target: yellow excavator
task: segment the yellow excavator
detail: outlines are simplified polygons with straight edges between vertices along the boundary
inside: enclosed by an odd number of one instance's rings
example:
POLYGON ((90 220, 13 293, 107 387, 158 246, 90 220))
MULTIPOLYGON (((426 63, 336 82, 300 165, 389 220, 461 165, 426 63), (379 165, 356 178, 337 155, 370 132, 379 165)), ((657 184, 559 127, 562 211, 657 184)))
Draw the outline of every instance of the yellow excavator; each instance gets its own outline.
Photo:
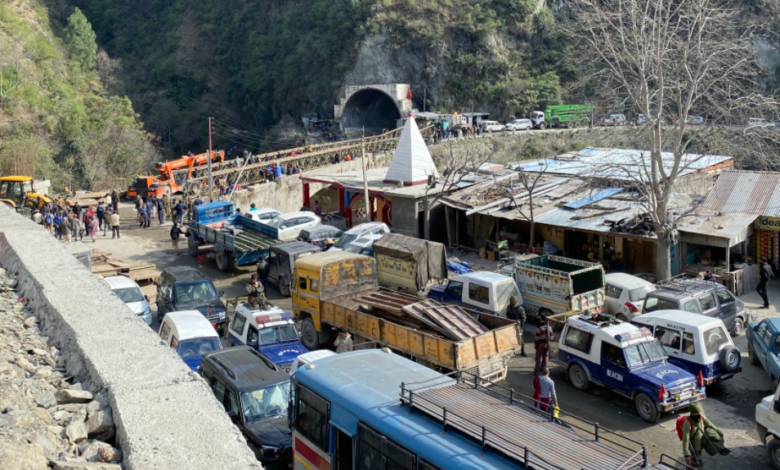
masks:
POLYGON ((44 195, 35 192, 33 178, 28 176, 2 176, 0 179, 0 203, 4 203, 17 211, 20 211, 25 208, 33 210, 42 208, 45 203, 50 203, 51 199, 44 195))

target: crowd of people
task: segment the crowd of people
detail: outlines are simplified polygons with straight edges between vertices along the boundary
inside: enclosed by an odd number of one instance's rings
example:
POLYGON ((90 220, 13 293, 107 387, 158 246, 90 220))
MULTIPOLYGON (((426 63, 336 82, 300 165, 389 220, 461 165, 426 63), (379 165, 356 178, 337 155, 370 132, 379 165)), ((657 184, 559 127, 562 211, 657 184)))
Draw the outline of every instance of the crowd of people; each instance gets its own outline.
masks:
POLYGON ((112 238, 120 238, 119 196, 115 191, 105 197, 105 201, 99 201, 96 207, 82 207, 78 201, 72 204, 68 203, 67 199, 61 199, 44 204, 40 209, 34 210, 31 217, 33 221, 41 225, 51 233, 56 239, 61 240, 66 244, 72 241, 83 241, 85 236, 95 242, 95 238, 101 229, 105 237, 110 226, 112 233, 112 238))

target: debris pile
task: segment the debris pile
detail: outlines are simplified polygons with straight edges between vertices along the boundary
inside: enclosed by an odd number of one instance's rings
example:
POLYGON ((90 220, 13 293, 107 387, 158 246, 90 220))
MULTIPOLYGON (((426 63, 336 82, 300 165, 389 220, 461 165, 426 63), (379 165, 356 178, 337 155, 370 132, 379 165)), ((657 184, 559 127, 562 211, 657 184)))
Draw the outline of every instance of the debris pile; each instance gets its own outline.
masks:
POLYGON ((610 227, 610 231, 630 234, 641 235, 645 236, 655 234, 655 227, 649 213, 643 213, 630 217, 628 217, 615 221, 604 219, 605 224, 610 227))
POLYGON ((0 267, 0 468, 27 469, 58 469, 79 470, 84 469, 121 470, 122 452, 114 446, 115 428, 108 399, 103 393, 94 394, 84 389, 80 383, 71 383, 61 351, 47 343, 47 338, 41 336, 37 318, 26 308, 26 299, 19 298, 15 289, 17 282, 0 267))

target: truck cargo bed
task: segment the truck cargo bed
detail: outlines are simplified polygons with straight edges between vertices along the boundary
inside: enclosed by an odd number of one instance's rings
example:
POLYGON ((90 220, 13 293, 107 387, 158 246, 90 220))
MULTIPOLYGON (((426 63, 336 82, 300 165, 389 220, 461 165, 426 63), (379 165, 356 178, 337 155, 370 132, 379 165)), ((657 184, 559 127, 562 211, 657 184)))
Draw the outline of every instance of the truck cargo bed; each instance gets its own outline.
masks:
POLYGON ((351 331, 364 337, 449 370, 465 370, 478 368, 482 377, 488 372, 506 368, 506 360, 520 350, 522 342, 522 333, 519 326, 515 321, 491 315, 467 311, 474 320, 486 328, 487 332, 459 341, 448 339, 438 331, 426 325, 415 327, 409 326, 404 316, 394 320, 391 315, 365 312, 360 310, 361 298, 371 294, 379 294, 393 308, 400 309, 404 306, 420 302, 418 298, 381 289, 376 289, 360 293, 334 297, 322 301, 321 321, 336 327, 345 327, 351 331))

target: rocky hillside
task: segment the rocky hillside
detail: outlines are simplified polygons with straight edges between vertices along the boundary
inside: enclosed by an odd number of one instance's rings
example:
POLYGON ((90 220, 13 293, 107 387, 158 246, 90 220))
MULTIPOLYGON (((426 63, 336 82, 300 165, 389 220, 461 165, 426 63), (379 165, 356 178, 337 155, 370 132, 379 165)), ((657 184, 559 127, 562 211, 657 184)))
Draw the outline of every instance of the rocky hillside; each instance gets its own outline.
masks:
POLYGON ((0 174, 21 174, 52 179, 55 189, 66 187, 88 188, 99 180, 130 175, 140 170, 155 153, 128 98, 112 90, 116 63, 98 48, 92 28, 85 16, 71 7, 55 8, 41 0, 6 0, 0 4, 0 174))

